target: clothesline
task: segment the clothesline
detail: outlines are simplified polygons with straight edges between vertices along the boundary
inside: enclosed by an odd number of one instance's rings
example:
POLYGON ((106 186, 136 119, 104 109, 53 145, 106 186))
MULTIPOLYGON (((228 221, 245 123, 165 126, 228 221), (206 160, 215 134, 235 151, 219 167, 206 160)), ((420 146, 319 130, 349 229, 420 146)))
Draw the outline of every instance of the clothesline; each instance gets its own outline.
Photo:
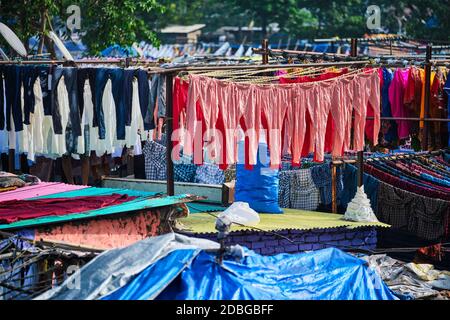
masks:
POLYGON ((363 60, 361 61, 335 62, 333 63, 313 63, 291 64, 258 65, 230 65, 226 66, 220 65, 212 66, 208 65, 204 66, 186 66, 182 67, 160 68, 149 68, 148 71, 151 74, 172 74, 172 76, 180 72, 187 71, 206 71, 229 70, 261 70, 268 71, 275 68, 280 70, 284 69, 314 67, 333 67, 331 66, 339 67, 357 65, 361 65, 370 64, 370 60, 363 60))

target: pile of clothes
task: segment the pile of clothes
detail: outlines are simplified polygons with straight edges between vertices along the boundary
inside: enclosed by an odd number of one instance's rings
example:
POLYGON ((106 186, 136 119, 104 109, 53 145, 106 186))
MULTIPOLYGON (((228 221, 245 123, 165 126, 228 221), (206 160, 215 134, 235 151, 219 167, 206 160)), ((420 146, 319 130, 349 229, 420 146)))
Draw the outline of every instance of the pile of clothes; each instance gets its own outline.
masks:
POLYGON ((13 190, 29 185, 33 185, 41 183, 40 179, 35 176, 27 174, 17 175, 15 175, 11 173, 0 171, 0 192, 4 192, 13 190))

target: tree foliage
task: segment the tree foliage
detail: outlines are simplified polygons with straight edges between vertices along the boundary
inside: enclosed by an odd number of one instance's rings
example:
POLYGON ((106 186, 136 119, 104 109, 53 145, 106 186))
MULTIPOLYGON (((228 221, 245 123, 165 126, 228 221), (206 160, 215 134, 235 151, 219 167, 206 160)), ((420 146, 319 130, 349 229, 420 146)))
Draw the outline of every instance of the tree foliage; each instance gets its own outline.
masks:
POLYGON ((144 19, 146 14, 153 12, 164 12, 164 7, 155 0, 101 0, 61 0, 57 1, 45 0, 0 0, 0 20, 5 21, 19 36, 26 43, 28 38, 42 33, 43 29, 42 21, 43 17, 48 18, 52 24, 64 23, 68 15, 66 11, 69 5, 78 5, 81 10, 81 34, 84 42, 92 53, 96 53, 112 44, 130 45, 136 40, 146 39, 157 43, 157 39, 149 23, 144 19))
POLYGON ((42 19, 47 16, 57 30, 63 28, 68 15, 65 11, 69 5, 75 4, 81 7, 81 32, 83 41, 93 53, 97 53, 104 48, 112 44, 129 45, 135 41, 144 40, 149 42, 158 43, 154 32, 169 24, 184 24, 205 23, 207 31, 213 31, 223 26, 247 26, 253 20, 256 26, 263 27, 263 33, 267 33, 270 23, 277 23, 283 32, 292 37, 304 39, 337 37, 359 37, 370 32, 386 32, 406 35, 410 37, 434 40, 450 40, 450 0, 378 0, 374 3, 370 0, 223 0, 101 0, 0 0, 0 20, 10 26, 24 42, 32 36, 41 34, 43 30, 42 19), (366 11, 368 6, 374 4, 380 6, 382 30, 368 30, 366 26, 366 11))

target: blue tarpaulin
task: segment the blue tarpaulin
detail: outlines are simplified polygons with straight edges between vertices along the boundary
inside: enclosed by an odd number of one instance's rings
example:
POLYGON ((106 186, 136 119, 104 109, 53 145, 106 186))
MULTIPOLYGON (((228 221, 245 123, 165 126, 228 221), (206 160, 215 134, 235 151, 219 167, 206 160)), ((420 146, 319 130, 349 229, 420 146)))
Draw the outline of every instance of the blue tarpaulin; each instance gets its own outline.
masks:
POLYGON ((123 47, 119 45, 116 44, 109 47, 105 49, 101 52, 101 56, 106 57, 137 57, 138 55, 137 51, 133 47, 127 46, 129 47, 123 47))
POLYGON ((205 251, 198 251, 196 256, 194 250, 179 250, 173 251, 148 267, 124 286, 102 299, 109 300, 134 300, 154 298, 163 300, 227 300, 238 299, 247 300, 278 300, 297 299, 306 300, 392 300, 397 299, 377 274, 366 265, 364 261, 335 248, 330 248, 313 252, 294 254, 281 254, 273 256, 263 256, 244 248, 246 257, 240 261, 225 260, 222 266, 217 263, 214 255, 205 251))

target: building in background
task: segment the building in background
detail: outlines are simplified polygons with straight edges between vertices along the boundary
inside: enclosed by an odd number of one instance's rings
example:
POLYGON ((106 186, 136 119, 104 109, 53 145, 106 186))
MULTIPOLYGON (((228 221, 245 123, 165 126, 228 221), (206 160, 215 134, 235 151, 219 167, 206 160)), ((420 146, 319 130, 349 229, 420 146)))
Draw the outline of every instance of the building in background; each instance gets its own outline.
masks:
POLYGON ((205 24, 195 24, 193 25, 184 26, 182 25, 174 25, 163 28, 160 32, 160 37, 163 43, 175 43, 179 44, 194 43, 198 43, 198 38, 202 35, 202 30, 205 26, 205 24))

